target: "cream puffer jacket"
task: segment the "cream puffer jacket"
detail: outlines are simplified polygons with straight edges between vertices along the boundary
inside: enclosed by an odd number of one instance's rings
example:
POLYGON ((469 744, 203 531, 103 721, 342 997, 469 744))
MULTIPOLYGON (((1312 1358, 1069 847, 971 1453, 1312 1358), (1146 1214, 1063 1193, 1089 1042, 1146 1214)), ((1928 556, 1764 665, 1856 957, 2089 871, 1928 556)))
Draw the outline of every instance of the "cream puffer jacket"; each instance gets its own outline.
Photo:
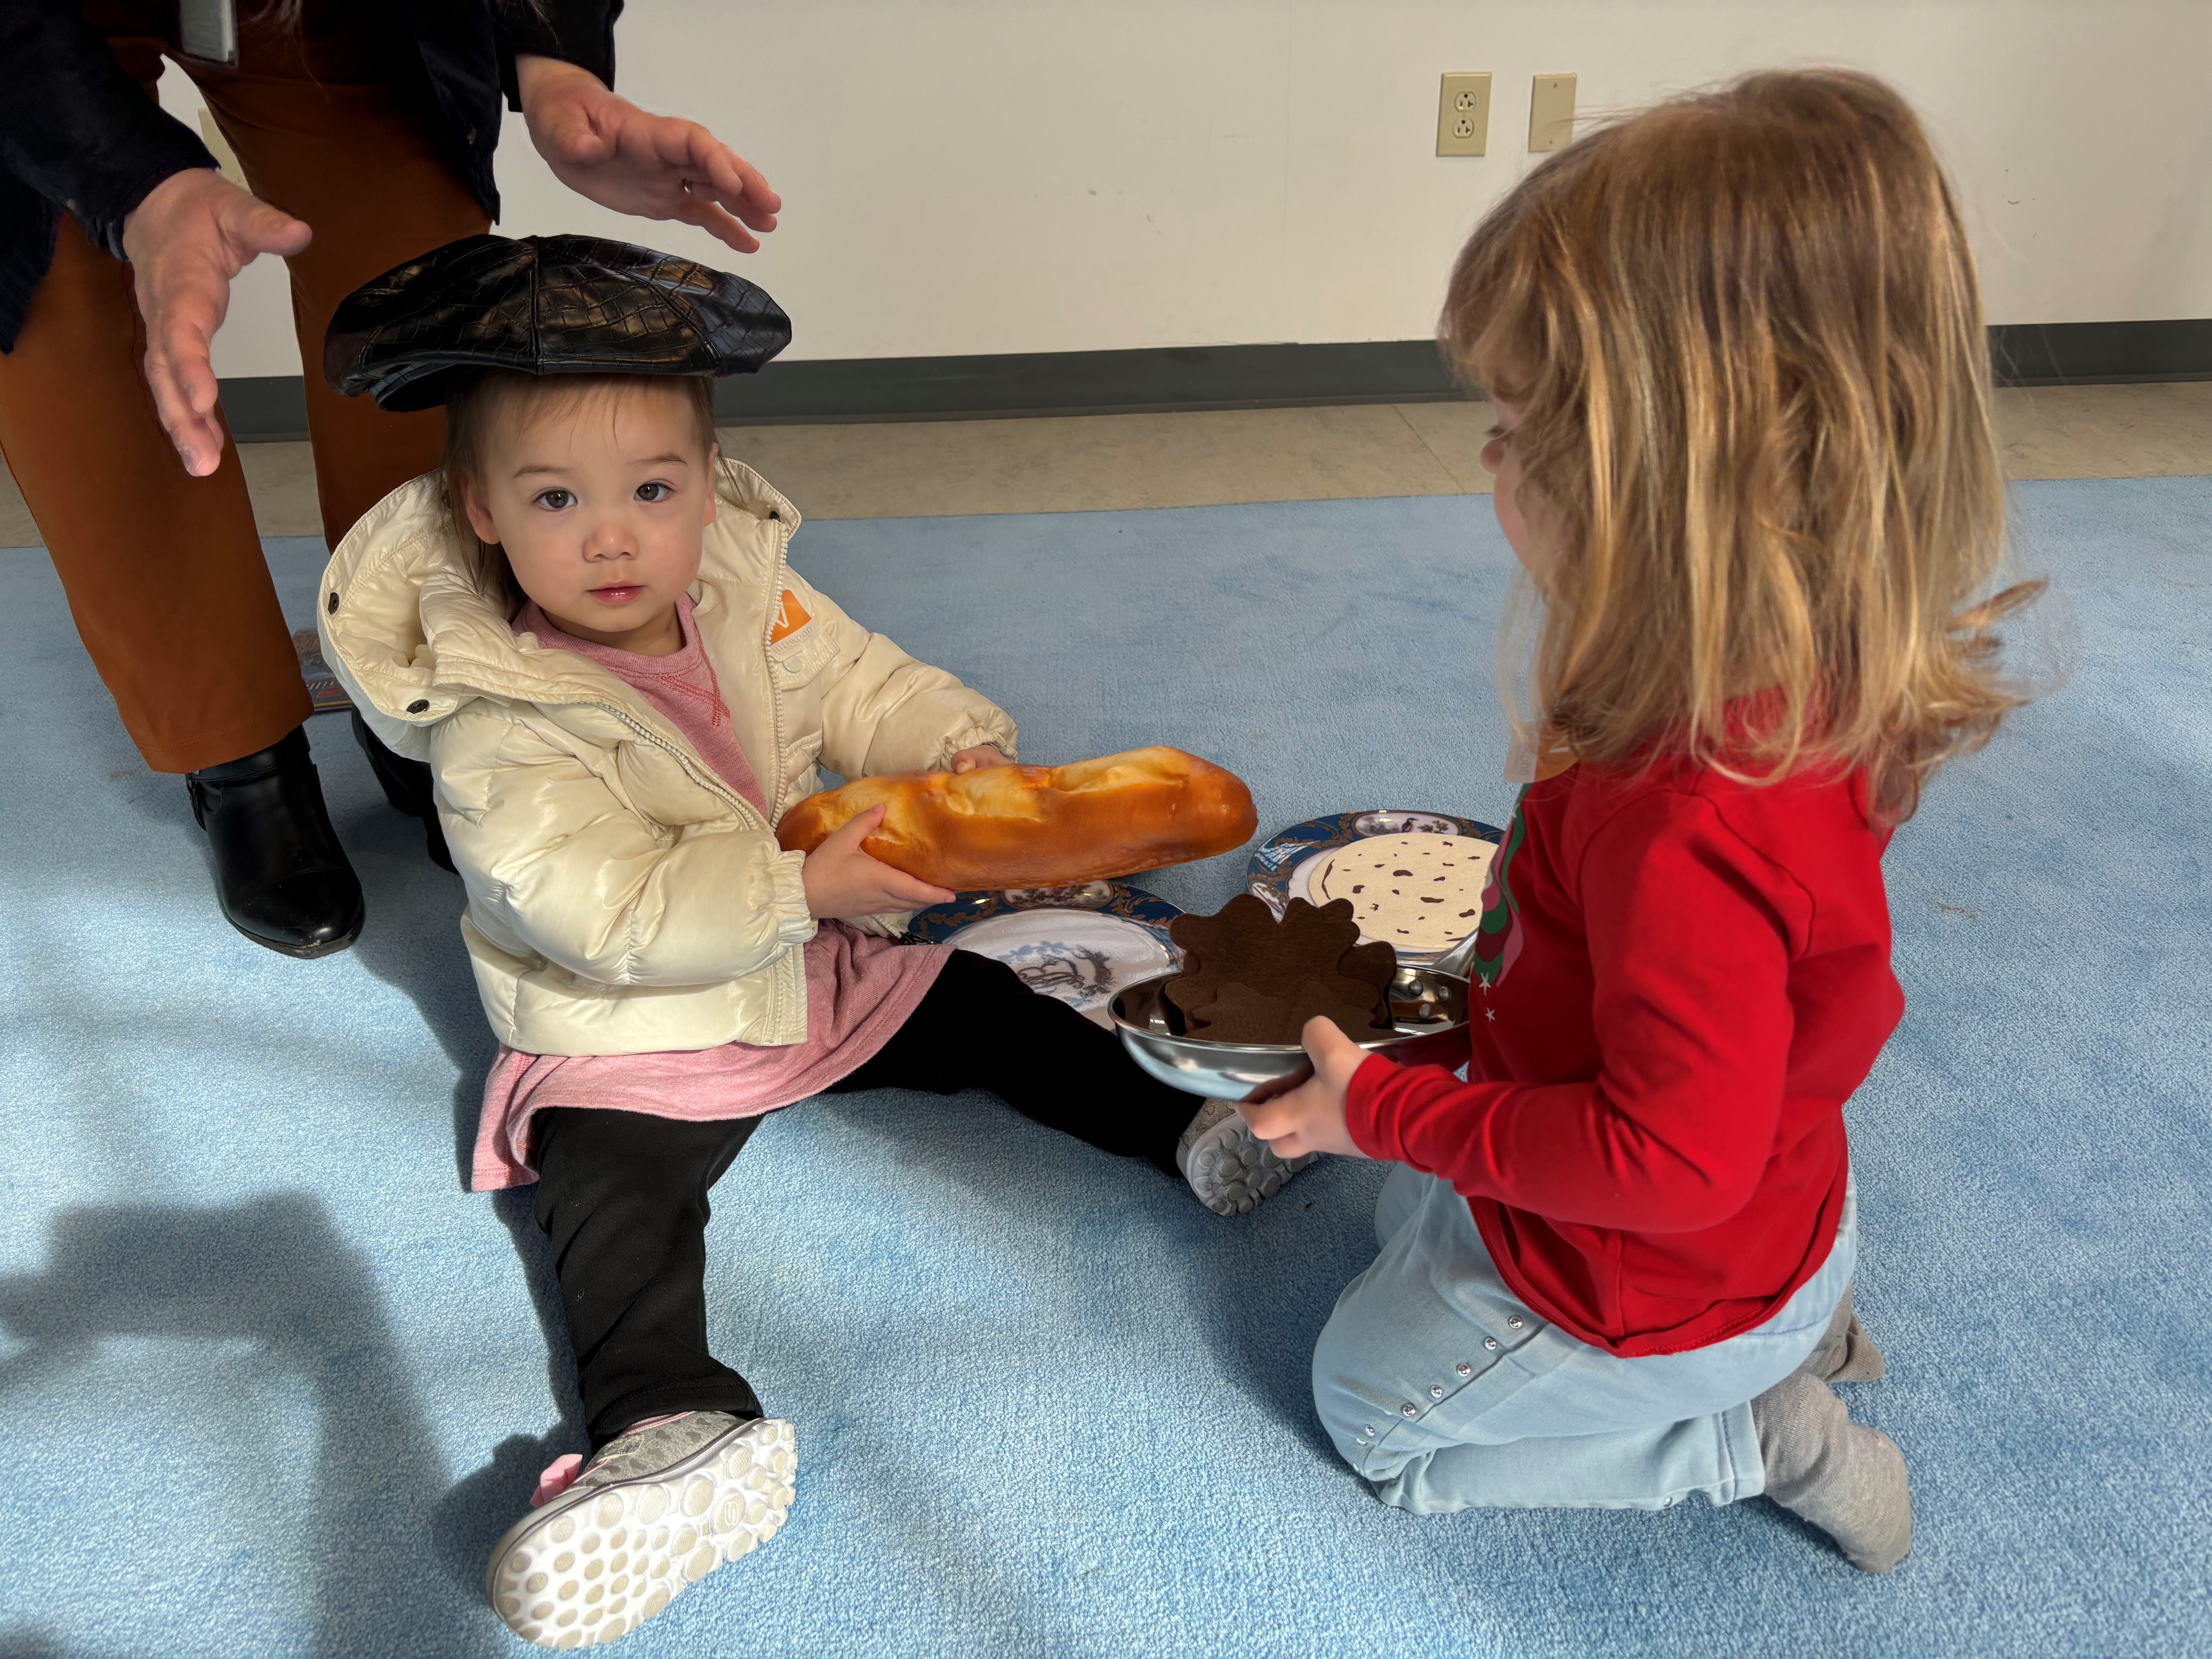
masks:
POLYGON ((385 497, 340 543, 325 574, 318 611, 325 657, 374 731, 394 750, 433 766, 443 830, 468 897, 461 927, 486 1014, 501 1042, 532 1054, 601 1054, 796 1043, 806 1036, 802 945, 817 931, 801 886, 802 854, 781 850, 771 827, 788 805, 818 787, 817 763, 846 776, 943 769, 960 749, 991 743, 1014 753, 1015 724, 989 701, 860 626, 790 570, 786 553, 799 515, 750 469, 727 462, 694 598, 698 632, 769 807, 766 817, 733 792, 643 696, 593 663, 511 631, 502 605, 479 590, 450 521, 439 476, 419 477, 385 497))

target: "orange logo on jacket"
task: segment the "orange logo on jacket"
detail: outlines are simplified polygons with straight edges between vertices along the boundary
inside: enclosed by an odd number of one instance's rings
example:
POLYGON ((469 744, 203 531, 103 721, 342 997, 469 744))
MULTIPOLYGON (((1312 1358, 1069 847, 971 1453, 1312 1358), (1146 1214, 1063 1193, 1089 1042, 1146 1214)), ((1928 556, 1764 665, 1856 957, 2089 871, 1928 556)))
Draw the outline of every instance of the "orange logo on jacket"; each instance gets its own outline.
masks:
POLYGON ((812 619, 793 591, 785 590, 781 596, 775 620, 769 636, 770 644, 781 641, 812 619))

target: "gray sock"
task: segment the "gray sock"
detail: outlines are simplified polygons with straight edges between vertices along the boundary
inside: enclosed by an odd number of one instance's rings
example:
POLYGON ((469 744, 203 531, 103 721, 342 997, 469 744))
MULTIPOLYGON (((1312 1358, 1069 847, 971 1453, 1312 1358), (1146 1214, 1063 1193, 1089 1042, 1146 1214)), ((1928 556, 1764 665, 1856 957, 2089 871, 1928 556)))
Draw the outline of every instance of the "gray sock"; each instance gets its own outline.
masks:
POLYGON ((1848 1286, 1826 1331, 1802 1368, 1825 1382, 1853 1383, 1879 1380, 1886 1372, 1886 1362, 1853 1310, 1851 1286, 1848 1286))
POLYGON ((1850 1422, 1842 1402, 1821 1379, 1803 1368, 1750 1402, 1765 1471, 1765 1496, 1826 1534, 1851 1564, 1866 1573, 1886 1573, 1905 1557, 1912 1544, 1909 1480, 1902 1454, 1893 1441, 1875 1429, 1850 1422))

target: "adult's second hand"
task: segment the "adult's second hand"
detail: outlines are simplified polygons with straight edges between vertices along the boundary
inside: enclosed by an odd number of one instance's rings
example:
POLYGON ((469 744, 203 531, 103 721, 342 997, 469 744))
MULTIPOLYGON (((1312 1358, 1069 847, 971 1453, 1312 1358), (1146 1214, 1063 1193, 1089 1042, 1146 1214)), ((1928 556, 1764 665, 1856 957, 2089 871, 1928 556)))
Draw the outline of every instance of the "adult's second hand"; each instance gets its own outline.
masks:
POLYGON ((552 58, 524 53, 517 58, 518 83, 532 143, 557 179, 586 199, 630 216, 696 224, 738 252, 757 252, 757 236, 774 230, 782 203, 758 171, 699 123, 647 112, 613 92, 586 70, 552 58))

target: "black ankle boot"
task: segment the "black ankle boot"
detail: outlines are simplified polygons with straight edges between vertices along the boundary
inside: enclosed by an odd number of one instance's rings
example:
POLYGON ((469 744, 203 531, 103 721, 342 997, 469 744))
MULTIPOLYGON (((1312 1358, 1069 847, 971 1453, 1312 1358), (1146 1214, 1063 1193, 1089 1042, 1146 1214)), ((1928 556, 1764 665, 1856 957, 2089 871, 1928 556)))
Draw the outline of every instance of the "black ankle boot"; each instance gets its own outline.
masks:
POLYGON ((362 929, 365 913, 362 889, 331 824, 303 728, 296 728, 275 745, 251 756, 186 775, 195 819, 207 833, 216 861, 218 896, 224 915, 241 933, 270 949, 298 957, 316 957, 352 945, 362 929))
POLYGON ((450 872, 454 871, 436 808, 431 769, 427 763, 406 759, 381 742, 356 709, 350 716, 352 734, 362 750, 391 805, 404 814, 418 818, 426 825, 426 853, 432 861, 450 872))

